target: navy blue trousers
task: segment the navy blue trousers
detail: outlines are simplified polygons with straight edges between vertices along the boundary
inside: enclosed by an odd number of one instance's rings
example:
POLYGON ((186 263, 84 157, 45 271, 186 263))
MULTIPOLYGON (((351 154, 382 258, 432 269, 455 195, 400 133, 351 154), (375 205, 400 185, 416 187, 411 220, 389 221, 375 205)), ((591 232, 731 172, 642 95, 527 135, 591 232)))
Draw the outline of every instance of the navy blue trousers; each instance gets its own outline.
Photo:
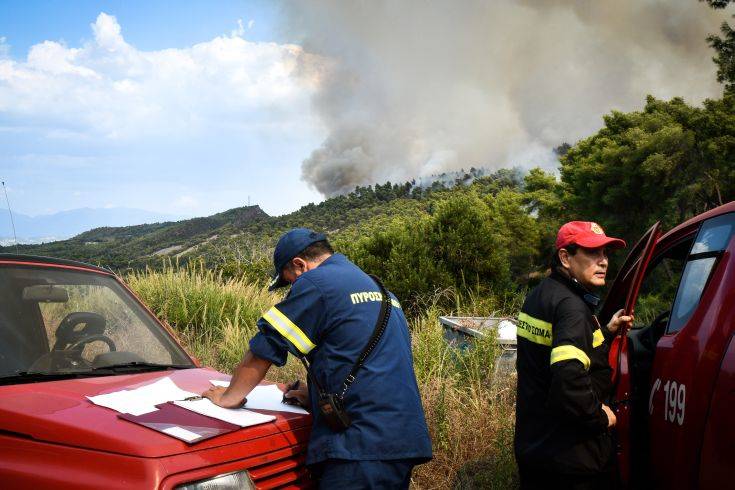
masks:
POLYGON ((319 464, 312 471, 317 480, 319 490, 335 490, 339 489, 360 490, 378 490, 409 489, 412 469, 418 463, 414 460, 368 460, 364 461, 340 460, 332 459, 319 464))

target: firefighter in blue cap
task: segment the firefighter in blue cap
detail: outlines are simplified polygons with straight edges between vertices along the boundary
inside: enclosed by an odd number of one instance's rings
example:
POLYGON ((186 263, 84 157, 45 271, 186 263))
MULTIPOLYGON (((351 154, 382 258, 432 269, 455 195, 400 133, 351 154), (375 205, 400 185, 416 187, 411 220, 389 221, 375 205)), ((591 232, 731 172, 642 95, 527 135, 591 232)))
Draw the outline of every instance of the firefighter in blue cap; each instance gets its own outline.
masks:
POLYGON ((263 379, 271 365, 284 366, 289 352, 308 363, 309 384, 292 385, 286 396, 300 401, 311 409, 313 424, 306 460, 321 488, 378 489, 408 488, 413 467, 432 458, 431 444, 414 372, 408 326, 397 299, 385 291, 381 284, 348 260, 344 255, 335 253, 324 235, 305 228, 298 228, 285 233, 279 240, 274 252, 275 273, 271 285, 272 290, 291 284, 290 292, 283 300, 264 313, 257 323, 259 331, 250 341, 250 348, 236 368, 228 388, 214 387, 202 394, 216 404, 225 407, 240 407, 248 393, 263 379), (378 325, 384 319, 382 332, 378 325))

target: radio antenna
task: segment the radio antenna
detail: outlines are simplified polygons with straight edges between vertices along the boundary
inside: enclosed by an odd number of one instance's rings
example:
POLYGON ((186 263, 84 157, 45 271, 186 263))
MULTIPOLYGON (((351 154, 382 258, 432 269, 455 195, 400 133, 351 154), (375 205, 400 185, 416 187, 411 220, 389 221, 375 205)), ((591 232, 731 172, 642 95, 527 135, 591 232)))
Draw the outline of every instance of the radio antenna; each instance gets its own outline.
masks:
POLYGON ((4 181, 2 181, 2 185, 4 192, 9 213, 12 227, 13 231, 13 235, 15 244, 16 254, 18 254, 18 244, 15 226, 12 212, 8 197, 6 186, 4 181))

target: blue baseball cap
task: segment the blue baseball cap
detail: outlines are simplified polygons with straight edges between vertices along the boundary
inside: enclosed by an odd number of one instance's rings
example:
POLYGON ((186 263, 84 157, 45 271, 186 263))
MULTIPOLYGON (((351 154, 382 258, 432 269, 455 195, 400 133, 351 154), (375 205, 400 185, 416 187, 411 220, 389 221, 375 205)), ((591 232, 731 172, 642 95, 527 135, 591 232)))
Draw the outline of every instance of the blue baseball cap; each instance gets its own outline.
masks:
POLYGON ((283 269, 288 263, 291 260, 308 247, 316 242, 327 240, 326 235, 306 228, 295 228, 282 235, 278 241, 274 251, 273 260, 275 268, 275 273, 272 278, 269 288, 270 291, 286 286, 289 283, 282 277, 281 273, 283 269))

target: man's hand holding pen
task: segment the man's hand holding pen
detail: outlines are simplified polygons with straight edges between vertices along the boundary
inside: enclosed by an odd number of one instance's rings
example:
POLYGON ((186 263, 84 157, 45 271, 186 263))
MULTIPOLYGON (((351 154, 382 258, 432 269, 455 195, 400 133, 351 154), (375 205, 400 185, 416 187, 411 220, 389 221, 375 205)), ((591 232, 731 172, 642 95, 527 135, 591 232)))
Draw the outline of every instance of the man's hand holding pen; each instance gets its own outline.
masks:
POLYGON ((283 398, 283 403, 294 405, 299 405, 305 408, 308 408, 308 387, 306 383, 299 382, 301 381, 296 379, 296 381, 287 385, 283 398))

